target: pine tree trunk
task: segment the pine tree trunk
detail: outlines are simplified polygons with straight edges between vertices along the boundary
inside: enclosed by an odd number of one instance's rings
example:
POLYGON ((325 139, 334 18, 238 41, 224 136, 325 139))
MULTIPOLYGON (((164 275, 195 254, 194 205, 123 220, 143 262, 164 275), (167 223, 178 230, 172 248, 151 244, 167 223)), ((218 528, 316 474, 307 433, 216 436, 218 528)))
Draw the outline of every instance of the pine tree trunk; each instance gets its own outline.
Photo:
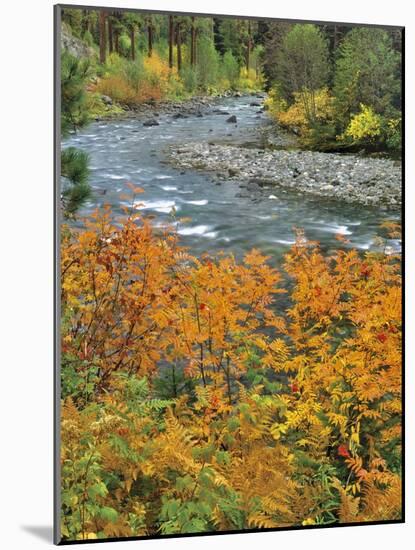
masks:
POLYGON ((337 25, 334 25, 334 30, 333 35, 334 33, 333 40, 333 53, 335 53, 338 46, 338 29, 337 25))
POLYGON ((112 53, 114 48, 113 47, 113 27, 111 17, 109 17, 108 20, 108 37, 109 53, 112 53))
POLYGON ((116 29, 114 35, 114 48, 116 53, 119 54, 119 31, 120 30, 116 29))
POLYGON ((194 48, 194 63, 196 66, 197 62, 197 41, 199 33, 199 29, 195 29, 195 33, 194 48))
POLYGON ((152 57, 153 47, 153 30, 152 25, 149 25, 148 28, 148 57, 152 57))
POLYGON ((192 68, 195 64, 195 19, 193 16, 191 19, 192 24, 191 29, 191 59, 190 61, 192 68))
POLYGON ((171 70, 173 67, 173 53, 174 27, 173 16, 169 16, 169 66, 171 70))
POLYGON ((176 31, 177 51, 177 68, 179 72, 180 72, 182 65, 181 41, 181 26, 179 22, 177 25, 176 31))
POLYGON ((134 27, 131 27, 130 31, 131 49, 131 58, 134 62, 135 58, 135 32, 134 27))
POLYGON ((82 10, 82 29, 83 33, 84 33, 89 30, 89 27, 88 10, 82 10))
POLYGON ((247 76, 249 76, 250 61, 251 45, 251 23, 252 22, 248 21, 248 36, 247 47, 246 64, 247 76))
POLYGON ((99 41, 100 59, 100 63, 103 64, 106 62, 106 11, 100 11, 99 16, 99 41))

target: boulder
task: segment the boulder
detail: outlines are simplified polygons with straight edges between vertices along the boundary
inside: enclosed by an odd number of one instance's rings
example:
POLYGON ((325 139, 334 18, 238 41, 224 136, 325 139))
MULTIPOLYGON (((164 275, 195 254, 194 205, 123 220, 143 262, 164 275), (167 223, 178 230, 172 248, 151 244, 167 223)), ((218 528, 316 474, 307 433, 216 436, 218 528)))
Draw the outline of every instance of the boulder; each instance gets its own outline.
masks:
POLYGON ((106 95, 101 95, 101 99, 104 104, 109 106, 113 104, 113 102, 112 98, 106 95))
POLYGON ((63 21, 61 32, 61 46, 62 50, 66 50, 73 56, 79 58, 93 58, 97 56, 93 48, 86 45, 83 41, 76 37, 72 35, 71 29, 63 21))
POLYGON ((158 126, 159 124, 159 122, 155 119, 148 119, 150 120, 146 120, 143 124, 143 126, 147 127, 158 126))
POLYGON ((234 115, 230 116, 226 121, 226 122, 231 123, 237 123, 237 117, 234 115))

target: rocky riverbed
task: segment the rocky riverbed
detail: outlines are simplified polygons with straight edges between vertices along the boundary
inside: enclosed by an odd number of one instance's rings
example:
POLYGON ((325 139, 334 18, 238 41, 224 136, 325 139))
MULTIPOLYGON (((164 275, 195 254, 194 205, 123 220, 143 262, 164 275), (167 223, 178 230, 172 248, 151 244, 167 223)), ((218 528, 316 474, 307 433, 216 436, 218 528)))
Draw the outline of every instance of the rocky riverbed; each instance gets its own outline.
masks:
MULTIPOLYGON (((194 96, 187 99, 174 101, 168 100, 150 101, 143 103, 127 106, 122 106, 124 113, 117 113, 117 118, 136 118, 148 123, 158 121, 159 117, 168 116, 179 119, 193 116, 202 117, 212 113, 219 115, 230 115, 226 110, 217 108, 221 104, 224 99, 235 98, 248 97, 252 98, 252 104, 259 108, 258 113, 263 112, 262 107, 262 102, 266 95, 264 92, 254 92, 247 94, 243 94, 240 92, 228 91, 215 96, 194 96)), ((102 95, 101 98, 106 105, 113 105, 113 100, 108 96, 102 95)), ((108 117, 97 117, 97 122, 108 117)), ((111 116, 107 118, 115 118, 111 116)))
MULTIPOLYGON (((125 194, 129 194, 129 182, 144 189, 136 208, 152 218, 156 228, 171 224, 173 211, 180 221, 177 229, 181 243, 195 255, 214 254, 218 251, 228 252, 239 258, 254 247, 280 261, 294 241, 293 227, 301 227, 309 240, 318 241, 323 250, 336 250, 339 245, 364 251, 377 249, 376 236, 380 234, 379 225, 388 220, 400 221, 399 210, 392 211, 386 206, 366 206, 362 204, 326 199, 275 185, 273 171, 284 174, 290 165, 286 159, 296 159, 305 184, 309 176, 313 178, 312 170, 320 169, 323 174, 347 173, 348 167, 340 166, 348 161, 346 156, 320 154, 323 159, 335 158, 340 165, 322 166, 316 161, 318 154, 287 150, 284 143, 279 151, 270 150, 262 136, 263 131, 272 131, 267 113, 261 112, 261 97, 243 96, 204 101, 197 100, 168 106, 166 110, 157 104, 139 113, 111 120, 97 121, 65 139, 64 146, 73 146, 87 151, 90 156, 90 181, 92 196, 79 213, 79 219, 90 216, 96 208, 109 204, 115 217, 124 217, 125 194), (191 168, 178 168, 165 155, 174 153, 183 148, 182 162, 187 162, 191 168), (211 155, 219 157, 219 150, 228 154, 222 160, 220 169, 209 171, 206 164, 212 165, 211 155), (279 163, 262 160, 276 154, 282 159, 279 163), (144 121, 156 117, 159 125, 145 126, 144 121), (347 243, 339 243, 337 234, 347 235, 347 243), (232 117, 236 117, 237 123, 227 122, 232 117), (234 171, 233 164, 238 165, 239 173, 234 171), (269 177, 260 174, 269 171, 269 177)), ((373 163, 373 159, 354 156, 353 162, 373 163)), ((387 242, 395 250, 399 250, 400 242, 387 242)), ((300 175, 292 173, 286 179, 295 181, 300 175)), ((278 137, 286 139, 277 128, 278 137)), ((366 169, 364 164, 362 170, 364 177, 366 169)))
POLYGON ((240 196, 260 196, 264 194, 278 193, 278 189, 351 203, 357 203, 367 206, 380 206, 399 210, 401 203, 401 163, 393 160, 332 153, 323 153, 308 151, 267 150, 203 142, 185 144, 179 147, 175 146, 171 147, 168 153, 170 161, 181 169, 197 169, 213 173, 213 178, 219 184, 225 180, 234 180, 241 188, 240 196))

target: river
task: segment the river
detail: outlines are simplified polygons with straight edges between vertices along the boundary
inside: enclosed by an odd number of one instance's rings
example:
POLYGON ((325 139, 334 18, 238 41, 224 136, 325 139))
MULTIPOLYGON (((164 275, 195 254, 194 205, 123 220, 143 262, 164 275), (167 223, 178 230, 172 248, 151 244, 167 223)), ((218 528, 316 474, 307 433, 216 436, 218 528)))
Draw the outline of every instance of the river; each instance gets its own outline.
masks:
MULTIPOLYGON (((131 182, 145 190, 139 197, 138 209, 155 216, 154 223, 158 225, 169 223, 173 206, 177 217, 191 218, 188 222, 177 227, 183 242, 195 254, 222 250, 233 253, 239 257, 246 251, 255 247, 279 260, 294 241, 293 227, 303 228, 308 239, 319 241, 325 250, 340 247, 335 237, 339 233, 347 237, 350 243, 342 246, 353 247, 363 251, 373 249, 381 222, 388 219, 399 220, 399 213, 361 206, 313 199, 272 190, 261 200, 254 202, 249 198, 236 196, 242 191, 234 180, 216 186, 210 175, 197 171, 181 171, 166 163, 167 147, 195 141, 210 141, 216 143, 250 144, 258 146, 258 128, 269 123, 266 114, 260 113, 253 97, 224 98, 202 117, 173 118, 170 114, 159 113, 159 126, 143 127, 143 119, 133 118, 95 122, 64 141, 64 146, 72 145, 84 150, 90 155, 92 198, 79 213, 79 217, 88 216, 98 205, 110 204, 115 214, 121 214, 121 206, 127 203, 119 197, 128 192, 127 182, 131 182), (237 115, 237 125, 226 122, 229 115, 237 115), (218 109, 226 111, 227 115, 217 113, 218 109)), ((390 243, 396 248, 400 243, 390 243)))

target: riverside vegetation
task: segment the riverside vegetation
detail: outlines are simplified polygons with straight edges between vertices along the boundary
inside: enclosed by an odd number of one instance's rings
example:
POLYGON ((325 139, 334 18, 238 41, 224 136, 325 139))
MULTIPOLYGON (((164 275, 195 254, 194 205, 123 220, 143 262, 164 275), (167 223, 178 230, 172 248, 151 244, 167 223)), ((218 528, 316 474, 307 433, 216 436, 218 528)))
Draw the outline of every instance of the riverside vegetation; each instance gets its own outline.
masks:
MULTIPOLYGON (((390 222, 380 226, 376 249, 363 253, 347 246, 347 237, 338 235, 338 250, 324 251, 297 228, 295 241, 280 265, 255 248, 240 259, 215 249, 197 257, 181 244, 178 228, 186 222, 173 211, 170 225, 159 227, 140 207, 143 189, 129 183, 129 196, 120 196, 124 212, 121 218, 104 205, 86 219, 79 219, 79 208, 90 196, 88 151, 71 146, 62 150, 61 278, 61 531, 64 541, 354 523, 401 519, 402 487, 401 388, 402 330, 400 254, 388 245, 388 239, 399 240, 399 224, 390 222)), ((296 132, 303 148, 390 151, 400 155, 399 32, 376 29, 161 15, 64 8, 62 28, 62 133, 64 137, 96 118, 123 116, 200 96, 268 92, 264 107, 278 130, 283 126, 296 132)), ((390 160, 378 159, 373 187, 398 204, 398 173, 389 168, 390 160)), ((337 187, 357 184, 335 174, 342 155, 306 152, 323 156, 321 162, 338 180, 337 187)), ((227 147, 198 144, 195 151, 213 150, 217 157, 230 155, 227 147)), ((360 187, 366 188, 364 158, 354 169, 360 187)), ((249 171, 260 153, 251 149, 251 160, 236 168, 249 171)), ((196 115, 206 99, 201 97, 188 103, 196 115)), ((273 163, 292 151, 267 151, 273 163)))

